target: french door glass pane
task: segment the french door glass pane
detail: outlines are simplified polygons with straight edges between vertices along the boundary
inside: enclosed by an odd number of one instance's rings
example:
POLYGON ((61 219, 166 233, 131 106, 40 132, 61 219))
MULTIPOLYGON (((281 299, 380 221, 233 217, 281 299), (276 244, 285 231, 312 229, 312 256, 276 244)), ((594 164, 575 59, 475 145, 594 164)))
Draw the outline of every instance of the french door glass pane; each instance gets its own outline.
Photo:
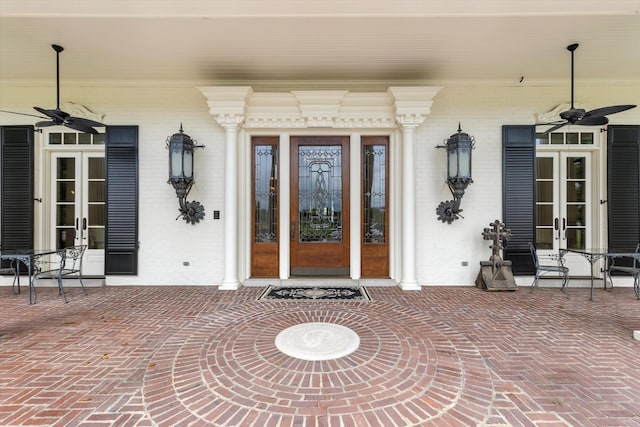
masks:
POLYGON ((537 179, 542 180, 553 180, 553 158, 547 157, 538 157, 536 160, 536 169, 537 179))
POLYGON ((300 146, 298 154, 298 172, 299 182, 298 191, 299 233, 298 238, 300 242, 342 242, 342 153, 341 146, 300 146))

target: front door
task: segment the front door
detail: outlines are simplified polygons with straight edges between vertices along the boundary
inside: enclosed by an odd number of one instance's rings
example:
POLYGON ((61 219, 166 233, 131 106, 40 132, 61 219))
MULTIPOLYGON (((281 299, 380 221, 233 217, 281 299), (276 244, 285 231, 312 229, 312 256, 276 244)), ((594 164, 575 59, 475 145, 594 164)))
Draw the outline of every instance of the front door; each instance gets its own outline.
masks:
POLYGON ((349 137, 345 136, 329 137, 291 137, 291 183, 290 196, 291 200, 290 223, 290 267, 292 276, 348 276, 350 271, 349 230, 349 137))
MULTIPOLYGON (((591 152, 550 152, 537 152, 536 231, 537 249, 541 255, 557 255, 560 249, 584 249, 592 246, 591 195, 591 152)), ((565 260, 572 276, 590 276, 590 265, 578 254, 567 254, 565 260)))
POLYGON ((52 197, 51 216, 51 238, 52 246, 58 249, 70 246, 84 244, 88 246, 83 259, 83 274, 89 276, 104 276, 105 221, 105 179, 104 152, 52 152, 51 157, 52 182, 51 193, 52 197))

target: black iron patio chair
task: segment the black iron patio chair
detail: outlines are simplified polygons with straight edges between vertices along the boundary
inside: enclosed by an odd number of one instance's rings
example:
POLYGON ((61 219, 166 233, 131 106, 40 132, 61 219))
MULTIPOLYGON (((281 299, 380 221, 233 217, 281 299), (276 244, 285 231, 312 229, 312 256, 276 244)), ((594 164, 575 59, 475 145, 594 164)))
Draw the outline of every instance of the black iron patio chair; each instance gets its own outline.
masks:
POLYGON ((88 245, 78 245, 64 248, 59 250, 53 255, 54 259, 49 261, 38 260, 40 267, 38 272, 34 276, 34 281, 41 278, 49 278, 56 279, 59 291, 66 303, 68 302, 64 292, 63 279, 78 279, 84 293, 86 294, 86 290, 84 286, 82 275, 82 261, 84 253, 88 245))
MULTIPOLYGON (((637 257, 633 257, 632 261, 630 266, 619 265, 615 265, 615 258, 611 258, 610 264, 607 271, 612 285, 613 287, 613 281, 611 276, 611 272, 618 272, 631 275, 634 280, 634 289, 637 299, 640 299, 640 283, 639 279, 640 275, 640 261, 637 257)), ((636 253, 640 253, 640 243, 638 243, 635 250, 636 253)), ((628 258, 630 257, 622 257, 624 258, 628 258)))
POLYGON ((545 264, 541 264, 541 258, 539 256, 535 247, 532 243, 529 243, 530 251, 532 256, 535 269, 535 276, 531 288, 532 293, 538 284, 540 277, 549 273, 557 273, 562 279, 562 291, 567 295, 568 278, 569 270, 568 268, 564 266, 564 258, 558 255, 556 257, 555 255, 544 257, 545 264), (551 262, 555 262, 552 265, 551 262))

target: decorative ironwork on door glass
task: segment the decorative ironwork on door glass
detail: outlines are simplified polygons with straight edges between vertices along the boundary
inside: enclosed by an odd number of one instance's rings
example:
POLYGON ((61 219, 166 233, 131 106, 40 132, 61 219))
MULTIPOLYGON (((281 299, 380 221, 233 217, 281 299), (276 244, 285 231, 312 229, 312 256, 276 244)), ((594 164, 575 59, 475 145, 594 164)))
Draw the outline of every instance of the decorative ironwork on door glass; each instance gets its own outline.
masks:
POLYGON ((278 200, 277 196, 278 182, 277 145, 254 145, 254 200, 255 242, 277 242, 278 212, 278 200))
POLYGON ((363 239, 364 243, 384 243, 386 238, 385 234, 386 224, 386 146, 382 145, 368 145, 364 147, 363 172, 363 239))
POLYGON ((298 154, 299 182, 298 186, 299 204, 299 231, 298 236, 299 242, 342 242, 342 153, 341 146, 300 146, 298 154))

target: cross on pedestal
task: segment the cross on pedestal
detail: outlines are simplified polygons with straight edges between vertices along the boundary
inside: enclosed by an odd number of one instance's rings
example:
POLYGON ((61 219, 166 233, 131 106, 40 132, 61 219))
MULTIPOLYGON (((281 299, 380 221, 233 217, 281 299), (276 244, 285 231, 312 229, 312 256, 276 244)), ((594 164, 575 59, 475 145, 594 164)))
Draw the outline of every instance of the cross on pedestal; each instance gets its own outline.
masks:
POLYGON ((490 246, 492 250, 492 254, 489 261, 480 261, 481 269, 476 280, 476 285, 487 290, 516 290, 517 288, 511 269, 511 261, 505 261, 500 257, 500 252, 504 247, 503 243, 511 237, 512 233, 505 225, 498 220, 493 221, 495 222, 489 223, 490 227, 484 229, 482 235, 485 240, 493 240, 490 246))
POLYGON ((482 235, 485 240, 493 240, 493 244, 489 246, 492 248, 492 258, 495 258, 496 256, 500 257, 500 252, 504 247, 503 240, 508 240, 512 234, 510 230, 506 228, 505 224, 500 222, 499 220, 495 220, 495 221, 489 224, 492 228, 484 228, 482 235))

